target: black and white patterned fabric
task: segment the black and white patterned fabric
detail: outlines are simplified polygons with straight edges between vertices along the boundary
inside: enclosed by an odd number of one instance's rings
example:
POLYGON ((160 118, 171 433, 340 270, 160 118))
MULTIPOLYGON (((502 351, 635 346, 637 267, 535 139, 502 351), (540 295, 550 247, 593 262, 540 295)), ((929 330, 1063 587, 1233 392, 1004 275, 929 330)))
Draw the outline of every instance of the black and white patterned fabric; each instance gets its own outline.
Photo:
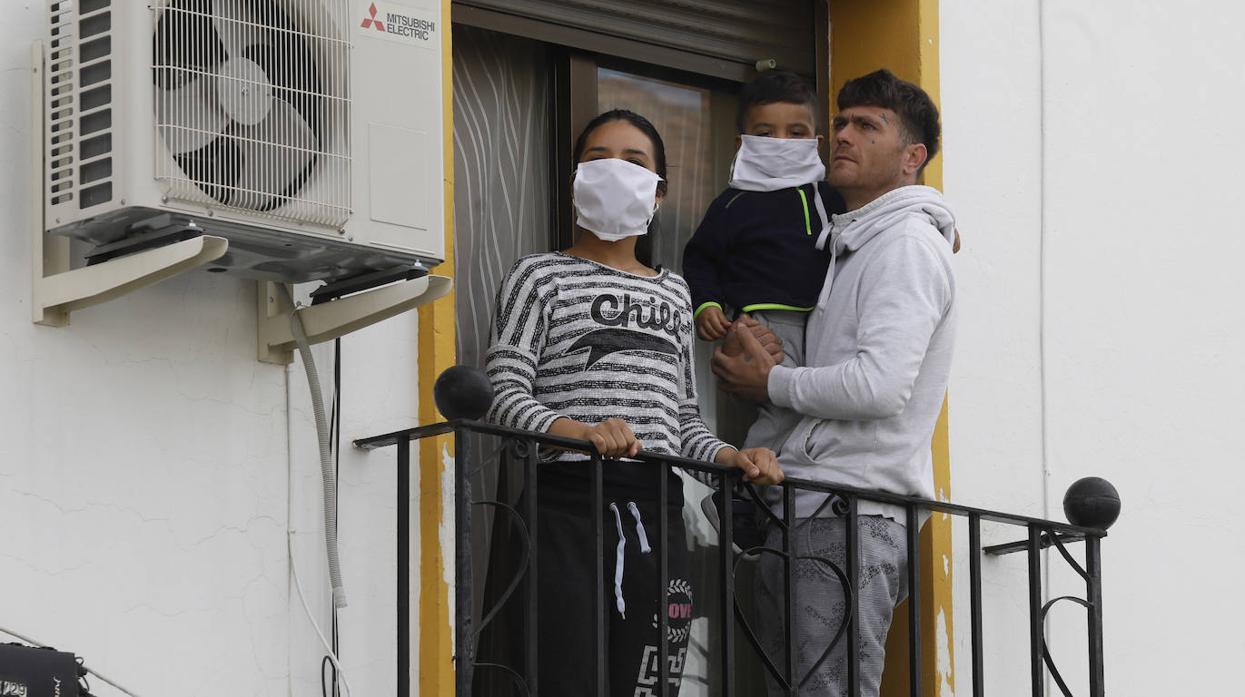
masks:
MULTIPOLYGON (((645 450, 711 461, 725 444, 712 435, 702 420, 697 403, 692 348, 692 312, 687 285, 680 276, 664 270, 651 278, 632 274, 559 252, 525 256, 512 267, 499 289, 492 338, 484 363, 497 395, 487 419, 506 426, 544 433, 562 415, 590 425, 618 417, 628 422, 645 450)), ((559 453, 557 459, 583 458, 571 453, 559 453)))

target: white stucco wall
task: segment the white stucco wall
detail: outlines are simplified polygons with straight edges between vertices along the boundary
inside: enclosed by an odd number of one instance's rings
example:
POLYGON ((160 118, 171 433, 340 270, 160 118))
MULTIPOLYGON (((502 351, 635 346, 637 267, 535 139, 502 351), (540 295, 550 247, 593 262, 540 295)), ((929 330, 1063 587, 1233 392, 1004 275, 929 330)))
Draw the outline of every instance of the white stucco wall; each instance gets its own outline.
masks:
MULTIPOLYGON (((1236 667, 1245 650, 1236 598, 1245 551, 1236 504, 1245 485, 1241 396, 1245 388, 1245 316, 1240 269, 1245 253, 1245 231, 1234 209, 1242 154, 1239 115, 1245 104, 1245 46, 1239 39, 1245 10, 1231 2, 1182 3, 1112 0, 1090 3, 1065 0, 985 2, 941 0, 941 57, 946 193, 958 212, 965 243, 957 262, 962 319, 950 397, 954 499, 969 503, 1062 519, 1061 499, 1069 483, 1085 475, 1102 475, 1117 485, 1123 500, 1122 517, 1104 543, 1106 671, 1108 693, 1133 697, 1222 694, 1236 690, 1236 667)), ((1027 695, 1028 666, 1023 559, 986 560, 987 639, 989 695, 1027 695)), ((1069 605, 1054 612, 1048 627, 1057 662, 1068 669, 1074 694, 1084 694, 1084 613, 1069 605)), ((967 602, 957 603, 957 691, 970 695, 967 602)), ((1057 569, 1052 578, 1057 596, 1077 590, 1066 573, 1057 569)))
MULTIPOLYGON (((255 356, 255 284, 196 271, 73 316, 68 328, 55 329, 31 325, 30 188, 39 181, 29 158, 30 121, 29 44, 44 31, 44 3, 3 0, 0 33, 0 260, 0 574, 4 588, 0 624, 83 656, 88 664, 143 695, 319 695, 320 648, 289 581, 286 535, 293 528, 301 578, 319 622, 328 630, 328 600, 314 431, 303 370, 258 363, 255 356)), ((394 694, 395 474, 393 449, 365 454, 347 446, 341 457, 341 562, 351 605, 341 612, 342 656, 357 695, 394 694)), ((416 317, 411 313, 343 339, 343 440, 411 426, 417 422, 416 317)), ((332 348, 317 348, 323 381, 331 383, 332 348)), ((116 693, 96 680, 93 691, 102 697, 116 693)))

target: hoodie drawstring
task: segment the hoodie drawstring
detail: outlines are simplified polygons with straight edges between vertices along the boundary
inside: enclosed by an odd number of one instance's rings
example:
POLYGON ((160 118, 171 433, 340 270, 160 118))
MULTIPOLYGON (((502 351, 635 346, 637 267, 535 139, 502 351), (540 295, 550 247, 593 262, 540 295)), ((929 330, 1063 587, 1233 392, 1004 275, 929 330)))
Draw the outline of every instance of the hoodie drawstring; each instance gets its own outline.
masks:
MULTIPOLYGON (((839 251, 838 236, 833 231, 835 226, 832 222, 823 233, 823 236, 827 237, 831 250, 831 257, 825 282, 818 300, 818 307, 824 308, 828 301, 834 278, 836 274, 837 260, 839 251)), ((806 360, 810 359, 807 352, 806 360)))
POLYGON ((813 185, 813 195, 815 207, 822 224, 821 230, 816 243, 816 249, 820 250, 824 250, 830 235, 832 226, 820 193, 816 184, 813 185))
MULTIPOLYGON (((615 518, 616 528, 618 535, 618 543, 616 547, 616 561, 614 579, 614 589, 617 609, 620 615, 624 620, 626 605, 622 587, 625 565, 625 549, 626 543, 621 513, 616 503, 611 503, 609 507, 615 518)), ((641 553, 648 554, 652 552, 638 508, 634 501, 626 504, 635 522, 637 536, 639 540, 641 553)))

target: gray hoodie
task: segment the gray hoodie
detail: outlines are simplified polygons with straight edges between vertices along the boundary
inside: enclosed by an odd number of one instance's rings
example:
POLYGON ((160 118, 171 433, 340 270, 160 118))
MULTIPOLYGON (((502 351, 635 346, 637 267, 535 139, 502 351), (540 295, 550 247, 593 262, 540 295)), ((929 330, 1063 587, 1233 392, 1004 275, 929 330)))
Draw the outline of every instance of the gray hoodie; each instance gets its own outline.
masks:
MULTIPOLYGON (((833 216, 830 240, 835 257, 817 306, 808 319, 806 331, 806 367, 774 367, 768 381, 770 401, 803 415, 779 450, 779 462, 789 476, 928 498, 935 497, 930 440, 942 405, 950 371, 955 325, 955 283, 951 261, 955 219, 938 191, 926 186, 905 186, 887 193, 859 209, 833 216)), ((900 508, 860 501, 859 512, 905 520, 900 508)), ((796 494, 797 517, 812 516, 825 496, 796 494)))

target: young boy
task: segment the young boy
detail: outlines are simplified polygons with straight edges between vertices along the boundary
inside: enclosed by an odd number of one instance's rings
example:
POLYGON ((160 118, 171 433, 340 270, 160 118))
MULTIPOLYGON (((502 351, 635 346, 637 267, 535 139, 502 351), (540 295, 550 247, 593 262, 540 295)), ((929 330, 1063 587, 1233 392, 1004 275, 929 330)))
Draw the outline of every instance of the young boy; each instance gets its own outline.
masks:
MULTIPOLYGON (((830 262, 830 215, 846 211, 842 198, 825 182, 825 168, 818 151, 821 138, 816 132, 817 94, 803 78, 791 73, 771 70, 742 88, 737 119, 739 134, 729 187, 713 201, 685 250, 683 274, 690 287, 697 335, 705 341, 722 339, 742 312, 768 325, 783 341, 786 366, 803 366, 805 318, 816 305, 830 262)), ((777 450, 788 431, 784 411, 765 403, 745 442, 749 447, 762 446, 777 450)))

